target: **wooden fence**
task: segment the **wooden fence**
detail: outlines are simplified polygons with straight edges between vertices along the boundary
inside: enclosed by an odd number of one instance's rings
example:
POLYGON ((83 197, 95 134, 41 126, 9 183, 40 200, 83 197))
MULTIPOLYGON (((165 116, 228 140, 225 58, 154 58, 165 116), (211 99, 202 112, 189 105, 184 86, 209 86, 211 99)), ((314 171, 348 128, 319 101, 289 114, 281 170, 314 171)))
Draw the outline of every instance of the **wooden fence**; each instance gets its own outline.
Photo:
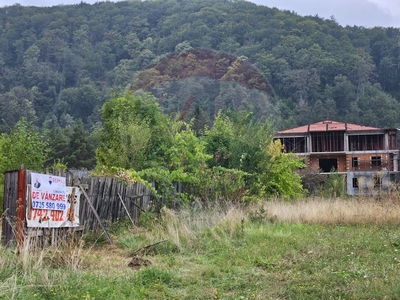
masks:
MULTIPOLYGON (((146 210, 153 196, 149 188, 140 183, 133 183, 127 184, 116 178, 98 177, 76 178, 70 174, 66 176, 68 184, 79 187, 84 190, 79 201, 80 205, 79 216, 80 226, 74 230, 92 230, 100 228, 104 229, 116 221, 120 219, 129 217, 134 223, 137 223, 141 212, 146 210)), ((31 172, 23 170, 5 172, 4 206, 3 211, 5 212, 2 221, 2 229, 1 240, 4 245, 9 245, 15 242, 20 245, 26 236, 31 236, 32 232, 38 239, 40 245, 45 245, 49 243, 57 243, 57 239, 61 238, 65 238, 68 228, 27 228, 25 216, 26 206, 25 202, 27 198, 27 185, 31 183, 31 172)))
MULTIPOLYGON (((120 219, 128 217, 127 211, 135 223, 137 223, 141 212, 146 210, 153 196, 149 188, 141 183, 128 184, 128 185, 115 178, 95 177, 89 179, 88 188, 86 192, 101 221, 105 224, 106 227, 120 219)), ((89 206, 87 199, 81 199, 80 217, 85 228, 89 230, 95 229, 101 227, 95 216, 95 214, 89 206)))

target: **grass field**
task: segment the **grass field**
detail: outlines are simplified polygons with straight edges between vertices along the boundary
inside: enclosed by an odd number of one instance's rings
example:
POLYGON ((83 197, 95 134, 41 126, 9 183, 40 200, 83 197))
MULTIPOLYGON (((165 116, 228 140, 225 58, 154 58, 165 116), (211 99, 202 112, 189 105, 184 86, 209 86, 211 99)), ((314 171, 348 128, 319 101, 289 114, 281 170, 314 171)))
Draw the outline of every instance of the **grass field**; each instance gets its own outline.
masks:
POLYGON ((143 215, 140 227, 135 227, 124 221, 113 225, 111 229, 114 245, 108 245, 104 237, 93 233, 64 247, 44 249, 33 253, 25 250, 18 258, 10 249, 0 248, 0 299, 400 299, 400 234, 398 227, 400 220, 400 204, 395 201, 378 202, 372 199, 334 200, 313 199, 288 203, 272 201, 259 203, 251 207, 241 208, 230 206, 221 206, 205 209, 199 206, 177 212, 165 209, 156 221, 151 214, 143 215))

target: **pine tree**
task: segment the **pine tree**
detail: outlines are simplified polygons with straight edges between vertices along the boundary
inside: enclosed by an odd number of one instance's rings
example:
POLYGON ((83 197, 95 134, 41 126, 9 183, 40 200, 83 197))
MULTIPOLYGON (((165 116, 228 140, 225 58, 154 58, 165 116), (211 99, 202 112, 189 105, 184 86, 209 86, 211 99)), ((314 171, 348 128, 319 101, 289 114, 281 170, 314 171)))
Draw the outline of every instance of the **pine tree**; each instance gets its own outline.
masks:
POLYGON ((84 129, 82 120, 78 120, 78 121, 74 127, 69 143, 69 155, 66 160, 68 168, 73 168, 78 169, 83 168, 92 169, 95 165, 95 146, 93 140, 85 129, 84 129))

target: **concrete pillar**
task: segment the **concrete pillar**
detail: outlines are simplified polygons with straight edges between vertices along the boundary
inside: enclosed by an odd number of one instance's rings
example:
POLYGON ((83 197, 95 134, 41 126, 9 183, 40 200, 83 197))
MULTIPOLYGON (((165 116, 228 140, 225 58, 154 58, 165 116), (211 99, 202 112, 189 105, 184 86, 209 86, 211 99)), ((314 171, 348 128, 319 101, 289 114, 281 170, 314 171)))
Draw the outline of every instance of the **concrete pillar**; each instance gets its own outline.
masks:
POLYGON ((384 150, 389 150, 389 137, 388 133, 385 133, 384 136, 384 150))
POLYGON ((308 134, 307 139, 307 148, 308 148, 307 150, 309 153, 312 152, 312 145, 311 138, 311 134, 308 134))

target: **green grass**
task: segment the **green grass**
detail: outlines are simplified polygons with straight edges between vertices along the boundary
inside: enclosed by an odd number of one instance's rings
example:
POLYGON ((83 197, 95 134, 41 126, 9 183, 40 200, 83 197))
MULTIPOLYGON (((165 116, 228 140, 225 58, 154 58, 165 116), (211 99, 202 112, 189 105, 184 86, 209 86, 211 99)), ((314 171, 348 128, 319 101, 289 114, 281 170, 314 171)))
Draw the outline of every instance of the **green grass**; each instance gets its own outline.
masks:
POLYGON ((115 245, 111 246, 103 243, 95 245, 88 244, 78 251, 69 246, 64 249, 48 249, 33 253, 24 253, 18 258, 8 249, 0 248, 0 299, 302 299, 397 299, 400 294, 400 234, 395 224, 376 224, 363 222, 359 224, 288 223, 266 217, 249 218, 249 211, 233 208, 228 210, 217 209, 198 212, 183 211, 178 213, 166 210, 161 220, 140 228, 133 228, 126 225, 114 230, 115 245), (153 262, 150 266, 134 269, 127 266, 134 254, 153 262), (82 260, 78 266, 68 257, 79 252, 82 260))

